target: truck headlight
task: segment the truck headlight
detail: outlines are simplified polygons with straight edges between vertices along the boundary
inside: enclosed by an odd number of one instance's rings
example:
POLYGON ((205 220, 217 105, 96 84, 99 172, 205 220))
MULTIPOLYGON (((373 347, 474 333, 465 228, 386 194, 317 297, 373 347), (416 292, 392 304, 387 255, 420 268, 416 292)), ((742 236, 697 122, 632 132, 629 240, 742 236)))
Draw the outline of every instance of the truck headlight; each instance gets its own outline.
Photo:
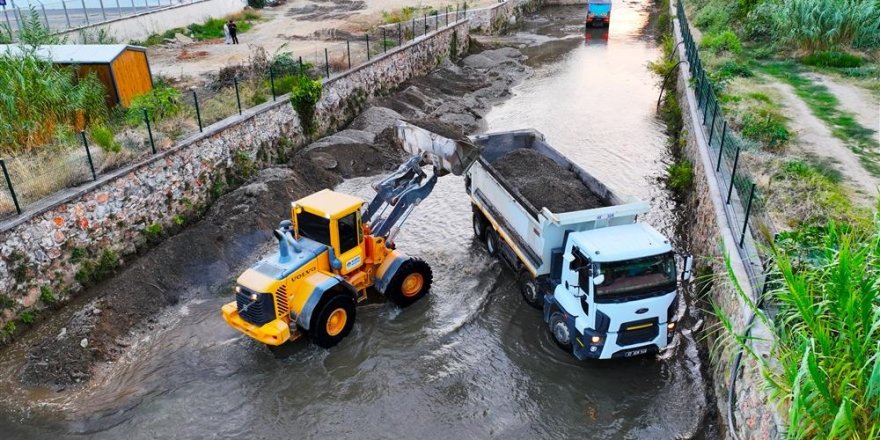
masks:
POLYGON ((591 338, 591 342, 594 344, 598 344, 600 343, 602 339, 601 336, 592 336, 591 338))

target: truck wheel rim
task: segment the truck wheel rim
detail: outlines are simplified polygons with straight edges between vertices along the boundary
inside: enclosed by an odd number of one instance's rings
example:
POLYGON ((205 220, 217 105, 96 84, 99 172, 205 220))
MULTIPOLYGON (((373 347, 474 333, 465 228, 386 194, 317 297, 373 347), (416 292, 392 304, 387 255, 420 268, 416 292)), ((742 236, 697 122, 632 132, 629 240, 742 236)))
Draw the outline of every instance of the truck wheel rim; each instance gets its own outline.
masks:
POLYGON ((487 238, 487 246, 489 250, 489 251, 494 253, 496 248, 495 243, 495 236, 490 233, 488 237, 487 238))
POLYGON ((553 328, 553 334, 559 343, 566 344, 569 342, 569 337, 568 330, 566 326, 563 322, 557 322, 553 328))
POLYGON ((537 301, 537 289, 535 285, 533 283, 529 282, 530 283, 526 283, 525 288, 527 298, 532 302, 537 301))
POLYGON ((345 326, 347 321, 347 314, 345 310, 341 308, 338 308, 333 311, 327 321, 326 326, 326 331, 329 336, 336 336, 341 333, 345 326))
POLYGON ((412 273, 405 278, 402 285, 401 290, 402 294, 406 297, 410 297, 414 296, 420 292, 424 284, 424 280, 423 276, 419 273, 412 273))

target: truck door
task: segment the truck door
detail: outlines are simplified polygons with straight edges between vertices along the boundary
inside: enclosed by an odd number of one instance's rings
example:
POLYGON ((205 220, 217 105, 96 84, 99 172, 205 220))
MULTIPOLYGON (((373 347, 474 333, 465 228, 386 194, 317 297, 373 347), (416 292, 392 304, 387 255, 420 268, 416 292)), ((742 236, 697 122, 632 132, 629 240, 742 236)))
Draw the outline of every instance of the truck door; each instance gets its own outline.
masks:
MULTIPOLYGON (((562 276, 564 283, 567 287, 567 289, 572 296, 579 298, 582 303, 587 299, 590 286, 589 268, 591 263, 582 253, 577 246, 573 246, 571 252, 571 257, 567 269, 562 276)), ((584 312, 588 314, 588 310, 584 307, 584 312)))
POLYGON ((338 230, 338 236, 336 246, 338 258, 341 263, 340 274, 345 275, 357 269, 363 264, 364 260, 363 237, 362 232, 360 211, 356 211, 337 220, 338 230))

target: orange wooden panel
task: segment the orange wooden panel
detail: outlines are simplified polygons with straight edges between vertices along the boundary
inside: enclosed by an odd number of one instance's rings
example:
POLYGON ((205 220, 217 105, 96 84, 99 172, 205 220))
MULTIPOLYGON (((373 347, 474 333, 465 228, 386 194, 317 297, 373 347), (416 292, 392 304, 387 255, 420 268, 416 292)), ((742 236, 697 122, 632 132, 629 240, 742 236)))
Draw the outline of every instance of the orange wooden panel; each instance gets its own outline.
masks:
POLYGON ((115 75, 116 87, 120 104, 124 107, 128 107, 132 99, 138 96, 148 92, 152 89, 152 82, 145 52, 127 49, 112 62, 112 68, 115 75))

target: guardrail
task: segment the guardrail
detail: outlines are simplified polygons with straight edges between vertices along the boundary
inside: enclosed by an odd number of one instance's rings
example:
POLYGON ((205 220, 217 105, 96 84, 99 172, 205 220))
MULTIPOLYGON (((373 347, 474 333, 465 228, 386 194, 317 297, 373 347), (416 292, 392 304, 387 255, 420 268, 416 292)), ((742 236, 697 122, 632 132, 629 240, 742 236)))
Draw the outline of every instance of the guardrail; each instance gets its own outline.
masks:
POLYGON ((0 9, 3 14, 1 27, 3 23, 13 35, 24 28, 31 19, 31 14, 35 12, 44 25, 51 33, 59 33, 87 26, 100 24, 121 18, 169 7, 202 2, 208 0, 69 0, 53 1, 29 0, 22 4, 18 4, 13 0, 0 0, 0 9))

